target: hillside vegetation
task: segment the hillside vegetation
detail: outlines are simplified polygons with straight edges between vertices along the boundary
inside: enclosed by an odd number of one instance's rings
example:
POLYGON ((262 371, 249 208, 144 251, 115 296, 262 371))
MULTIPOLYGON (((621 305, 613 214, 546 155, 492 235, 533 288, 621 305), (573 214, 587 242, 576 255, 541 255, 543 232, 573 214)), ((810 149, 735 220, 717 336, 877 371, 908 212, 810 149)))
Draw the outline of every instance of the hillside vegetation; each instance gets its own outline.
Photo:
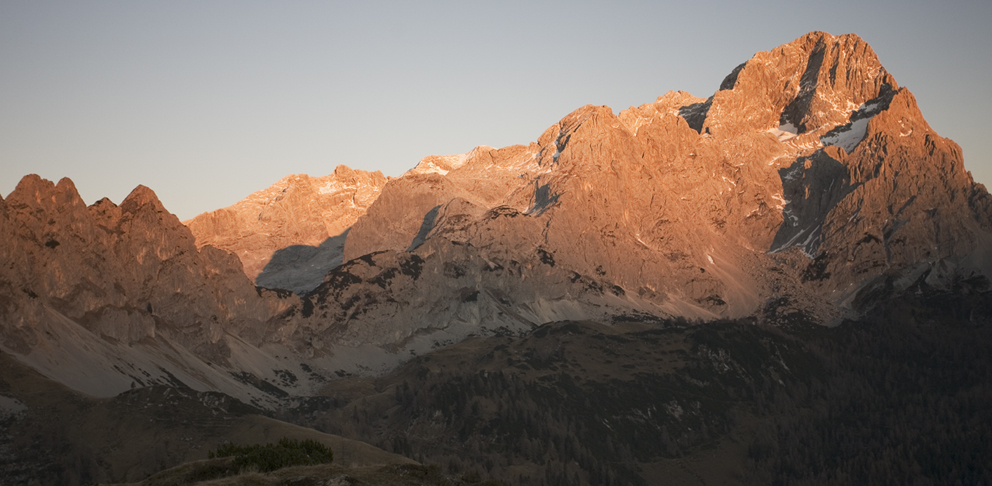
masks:
POLYGON ((664 477, 687 483, 810 484, 866 483, 935 484, 974 484, 992 476, 992 362, 992 324, 989 294, 964 292, 902 297, 879 305, 862 320, 827 329, 798 319, 775 328, 744 320, 689 325, 679 321, 603 324, 572 322, 549 324, 528 335, 471 340, 414 360, 391 375, 375 380, 352 379, 331 383, 324 398, 294 419, 322 430, 362 440, 426 463, 439 463, 449 474, 475 470, 511 484, 654 484, 664 477))

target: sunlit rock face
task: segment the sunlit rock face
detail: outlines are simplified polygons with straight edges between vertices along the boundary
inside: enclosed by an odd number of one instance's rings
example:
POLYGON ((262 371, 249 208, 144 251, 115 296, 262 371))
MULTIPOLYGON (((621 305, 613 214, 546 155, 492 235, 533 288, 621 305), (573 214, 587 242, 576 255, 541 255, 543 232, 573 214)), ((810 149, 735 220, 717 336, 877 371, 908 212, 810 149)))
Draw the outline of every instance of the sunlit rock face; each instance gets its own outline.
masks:
POLYGON ((677 91, 617 113, 604 106, 583 106, 523 145, 477 148, 465 154, 427 157, 400 178, 340 167, 327 177, 290 176, 234 205, 179 223, 147 188, 139 187, 118 206, 106 199, 86 207, 67 178, 57 184, 29 175, 0 205, 0 347, 61 382, 95 394, 119 392, 132 384, 184 382, 198 389, 219 389, 266 407, 288 395, 310 393, 331 375, 386 372, 408 358, 474 335, 517 333, 547 322, 566 320, 622 321, 682 317, 701 320, 746 316, 777 323, 784 314, 826 324, 862 311, 888 293, 916 286, 982 285, 992 273, 992 197, 964 171, 961 149, 929 128, 909 90, 899 87, 861 38, 815 32, 770 51, 761 52, 731 71, 717 92, 705 99, 677 91))
POLYGON ((246 275, 263 286, 285 288, 302 292, 318 285, 325 272, 342 263, 340 245, 334 238, 344 239, 343 234, 379 195, 388 179, 380 172, 366 172, 339 165, 332 174, 325 176, 291 175, 229 207, 201 214, 186 222, 196 239, 197 248, 209 245, 232 252, 241 259, 246 275), (313 276, 312 267, 323 271, 313 276), (302 274, 307 276, 295 277, 291 274, 302 274))
POLYGON ((879 290, 925 282, 930 286, 989 272, 989 196, 964 170, 960 148, 931 131, 908 90, 899 86, 866 43, 855 35, 836 36, 816 31, 768 52, 760 52, 730 72, 714 95, 704 98, 671 91, 653 102, 614 113, 609 107, 585 106, 569 114, 530 143, 497 149, 481 146, 465 154, 427 157, 402 177, 386 181, 341 238, 330 244, 343 265, 325 274, 323 267, 293 289, 305 298, 280 332, 309 353, 327 353, 331 342, 417 348, 500 329, 519 330, 550 320, 655 315, 706 319, 755 315, 772 319, 782 306, 826 324, 865 307, 879 290))
POLYGON ((289 308, 295 301, 254 287, 243 272, 240 261, 232 254, 207 245, 198 250, 189 229, 164 208, 152 190, 140 185, 117 206, 106 198, 86 207, 69 178, 54 183, 29 174, 0 205, 0 348, 54 380, 94 396, 109 396, 139 385, 183 383, 200 390, 221 390, 249 401, 254 400, 251 390, 231 378, 230 372, 243 368, 237 360, 263 358, 257 347, 264 343, 272 317, 289 308))
MULTIPOLYGON (((629 307, 654 314, 710 318, 761 314, 770 302, 784 296, 796 307, 826 323, 861 305, 858 296, 875 287, 924 278, 933 284, 954 274, 988 273, 989 195, 963 168, 961 151, 954 143, 938 136, 925 122, 910 92, 897 84, 865 42, 855 35, 836 36, 815 32, 768 52, 761 52, 731 72, 716 93, 706 99, 672 91, 650 103, 615 113, 608 107, 586 106, 572 112, 526 147, 479 148, 465 155, 425 159, 415 170, 385 186, 380 197, 353 226, 344 247, 344 262, 374 252, 411 252, 428 262, 451 247, 466 247, 489 261, 525 263, 519 276, 559 272, 609 283, 629 307), (493 211, 513 215, 526 223, 494 225, 493 211)), ((344 316, 330 317, 330 328, 377 326, 383 319, 378 305, 368 304, 344 316)), ((560 295, 566 301, 587 301, 548 282, 522 291, 510 307, 528 305, 560 295)), ((475 278, 470 292, 489 290, 487 262, 465 270, 475 278)), ((419 302, 439 298, 431 291, 443 283, 420 284, 419 302)), ((362 278, 335 281, 346 288, 370 288, 362 278)), ((326 287, 311 298, 327 303, 326 287)), ((350 306, 366 301, 348 296, 350 306)), ((421 327, 413 323, 403 335, 421 327)))
MULTIPOLYGON (((95 332, 125 343, 134 342, 166 329, 181 341, 192 344, 214 341, 226 329, 251 333, 271 312, 246 280, 237 257, 209 246, 198 251, 189 230, 164 208, 151 189, 139 185, 119 206, 104 198, 87 208, 69 178, 56 184, 31 174, 25 177, 3 203, 3 259, 6 264, 0 270, 7 295, 43 302, 69 318, 79 321, 95 332)), ((7 318, 5 324, 13 324, 17 320, 7 318)))

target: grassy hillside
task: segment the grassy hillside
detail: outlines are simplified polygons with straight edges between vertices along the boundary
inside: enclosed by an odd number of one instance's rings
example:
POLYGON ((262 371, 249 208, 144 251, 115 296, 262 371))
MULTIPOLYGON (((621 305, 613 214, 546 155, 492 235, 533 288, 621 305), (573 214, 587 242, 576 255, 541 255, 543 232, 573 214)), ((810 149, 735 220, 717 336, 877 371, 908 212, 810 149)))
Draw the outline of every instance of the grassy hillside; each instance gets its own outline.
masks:
POLYGON ((350 439, 330 435, 260 415, 258 411, 222 394, 197 392, 184 388, 160 387, 139 388, 110 399, 86 397, 49 380, 6 355, 0 354, 0 395, 16 400, 27 409, 0 421, 0 484, 54 484, 71 485, 101 482, 141 480, 154 473, 187 461, 206 459, 209 451, 228 441, 245 444, 260 444, 277 441, 281 438, 316 440, 332 448, 337 465, 345 467, 391 464, 414 464, 411 460, 350 439))

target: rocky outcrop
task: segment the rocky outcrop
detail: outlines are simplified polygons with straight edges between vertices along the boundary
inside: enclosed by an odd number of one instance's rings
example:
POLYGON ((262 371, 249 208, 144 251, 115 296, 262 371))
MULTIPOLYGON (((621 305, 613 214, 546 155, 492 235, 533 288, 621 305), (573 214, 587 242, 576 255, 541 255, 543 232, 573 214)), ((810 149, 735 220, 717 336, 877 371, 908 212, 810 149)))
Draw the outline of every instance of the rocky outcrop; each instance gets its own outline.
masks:
POLYGON ((195 237, 197 247, 212 246, 232 252, 241 259, 246 275, 260 285, 272 288, 287 288, 302 293, 318 285, 324 273, 341 263, 341 245, 330 238, 342 237, 378 196, 388 179, 378 171, 371 173, 339 165, 332 174, 321 177, 291 175, 229 207, 202 214, 185 222, 195 237), (315 273, 316 277, 296 279, 291 275, 315 273), (273 261, 275 254, 282 250, 286 251, 273 261))
POLYGON ((268 333, 270 319, 299 301, 256 289, 246 277, 237 256, 209 245, 197 250, 190 230, 166 210, 151 189, 139 185, 118 205, 104 198, 87 208, 69 178, 54 183, 29 174, 0 205, 0 318, 0 348, 62 383, 95 396, 108 396, 141 384, 182 382, 197 389, 221 389, 247 400, 253 400, 250 390, 232 379, 227 370, 241 370, 238 359, 256 359, 268 333))
POLYGON ((422 238, 432 227, 436 212, 441 206, 454 199, 461 199, 486 208, 502 205, 509 205, 523 211, 531 201, 534 192, 530 186, 534 175, 548 170, 539 165, 535 157, 537 150, 536 143, 529 146, 518 145, 497 149, 481 146, 465 154, 458 155, 425 157, 417 166, 402 177, 392 181, 385 186, 381 195, 370 207, 367 214, 360 217, 350 232, 344 251, 344 260, 347 261, 372 252, 390 250, 405 251, 422 244, 422 238))
MULTIPOLYGON (((192 346, 216 342, 226 331, 258 339, 261 324, 281 306, 261 298, 244 275, 237 257, 209 246, 197 251, 191 232, 166 210, 151 189, 139 185, 119 206, 104 198, 87 208, 69 179, 63 179, 56 185, 35 175, 26 176, 4 202, 3 224, 6 229, 2 249, 4 261, 9 262, 0 272, 8 302, 39 300, 99 334, 128 344, 163 331, 192 346)), ((5 328, 18 328, 19 322, 8 315, 5 328)))
POLYGON ((597 275, 583 275, 556 264, 554 256, 544 249, 541 222, 507 206, 487 210, 462 199, 455 199, 438 209, 434 225, 422 245, 410 252, 390 250, 371 253, 350 261, 329 273, 322 285, 305 297, 299 312, 291 316, 286 327, 292 341, 303 346, 299 351, 313 355, 340 354, 343 347, 358 348, 369 345, 402 352, 399 357, 424 353, 474 334, 513 334, 530 329, 538 323, 575 319, 650 318, 651 305, 626 295, 623 289, 597 275))

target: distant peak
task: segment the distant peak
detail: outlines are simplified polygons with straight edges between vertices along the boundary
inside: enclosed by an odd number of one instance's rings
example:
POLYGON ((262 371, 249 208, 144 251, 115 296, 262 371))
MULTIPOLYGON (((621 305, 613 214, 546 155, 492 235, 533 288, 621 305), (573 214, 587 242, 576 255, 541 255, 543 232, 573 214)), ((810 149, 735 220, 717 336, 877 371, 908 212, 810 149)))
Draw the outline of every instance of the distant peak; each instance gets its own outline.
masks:
POLYGON ((48 180, 43 178, 36 174, 25 175, 8 197, 8 201, 17 201, 34 205, 42 203, 46 200, 56 204, 83 204, 74 184, 69 178, 62 178, 57 185, 48 180))
POLYGON ((78 197, 78 192, 76 187, 71 179, 67 177, 63 177, 55 186, 55 191, 56 193, 73 195, 78 197))
POLYGON ((51 192, 54 188, 54 184, 50 181, 41 177, 37 174, 28 174, 23 177, 8 197, 12 199, 17 199, 19 195, 26 194, 36 194, 44 192, 51 192))
POLYGON ((110 208, 117 207, 117 205, 107 197, 103 197, 91 205, 92 207, 101 208, 110 208))
POLYGON ((817 42, 823 41, 825 42, 834 40, 836 37, 829 33, 824 31, 812 31, 800 37, 797 41, 816 43, 817 42))
POLYGON ((344 164, 340 164, 335 167, 334 171, 334 175, 340 178, 349 177, 353 177, 356 171, 348 166, 344 164))
POLYGON ((419 174, 436 173, 441 175, 445 175, 449 172, 459 168, 466 164, 469 160, 483 153, 494 149, 488 146, 480 145, 465 153, 450 155, 432 155, 424 157, 416 166, 407 173, 412 174, 419 174))
POLYGON ((658 97, 654 103, 657 104, 672 107, 679 107, 699 103, 706 101, 704 98, 697 97, 688 92, 679 90, 680 91, 669 91, 663 95, 658 97))
POLYGON ((157 209, 163 210, 164 207, 153 190, 143 185, 139 184, 122 202, 120 206, 123 211, 132 213, 143 206, 150 204, 157 209))

